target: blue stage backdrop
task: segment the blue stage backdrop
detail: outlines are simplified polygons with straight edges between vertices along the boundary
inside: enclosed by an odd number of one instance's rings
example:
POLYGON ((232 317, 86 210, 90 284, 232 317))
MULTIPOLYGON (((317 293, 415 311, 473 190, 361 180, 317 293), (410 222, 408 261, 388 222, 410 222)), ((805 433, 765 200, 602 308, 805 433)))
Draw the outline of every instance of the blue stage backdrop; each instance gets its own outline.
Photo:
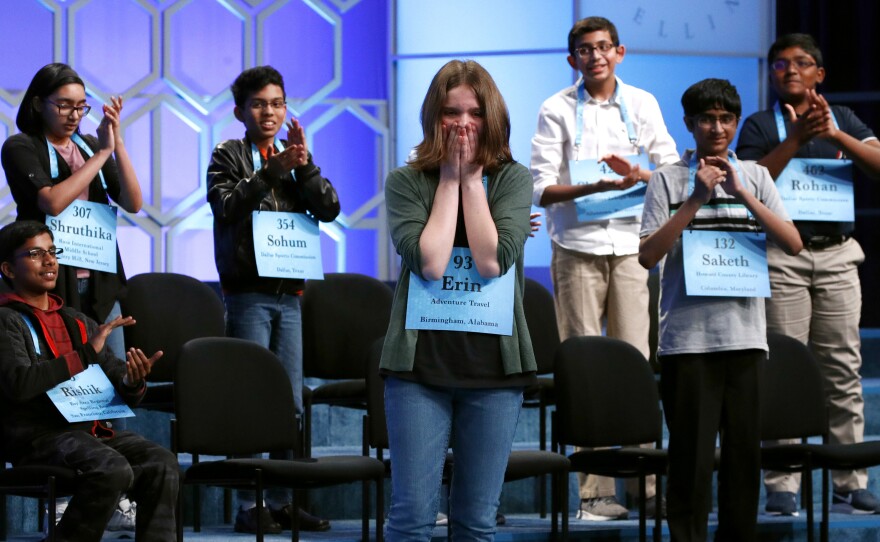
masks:
MULTIPOLYGON (((234 119, 230 83, 243 68, 272 63, 285 76, 290 111, 303 121, 315 160, 339 191, 343 214, 322 230, 325 270, 358 272, 384 279, 396 278, 397 261, 386 232, 382 188, 387 171, 403 162, 420 137, 418 110, 430 79, 439 66, 451 58, 472 58, 484 64, 499 84, 512 113, 514 157, 526 164, 540 102, 575 80, 565 60, 567 31, 577 18, 602 14, 616 22, 628 54, 618 70, 621 79, 655 93, 680 151, 692 142, 681 121, 680 94, 692 83, 707 76, 730 78, 743 96, 744 116, 760 108, 766 69, 761 60, 772 33, 774 0, 621 0, 615 3, 583 0, 278 0, 0 0, 0 141, 15 133, 14 118, 29 79, 43 65, 57 60, 71 64, 86 80, 89 103, 96 107, 114 94, 124 95, 123 130, 147 203, 138 215, 120 214, 120 246, 128 274, 165 270, 215 281, 210 210, 205 201, 205 171, 213 146, 221 140, 243 136, 242 126, 234 119)), ((549 241, 542 232, 527 243, 527 267, 539 277, 549 264, 549 241)), ((0 223, 14 219, 15 207, 4 181, 0 187, 0 223)), ((84 121, 84 131, 92 133, 100 119, 99 106, 84 121)))

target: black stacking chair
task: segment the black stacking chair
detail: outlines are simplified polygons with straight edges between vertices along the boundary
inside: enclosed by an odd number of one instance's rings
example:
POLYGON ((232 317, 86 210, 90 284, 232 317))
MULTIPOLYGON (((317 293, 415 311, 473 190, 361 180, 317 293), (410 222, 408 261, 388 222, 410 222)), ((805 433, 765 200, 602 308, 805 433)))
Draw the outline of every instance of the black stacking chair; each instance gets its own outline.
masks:
MULTIPOLYGON (((523 307, 537 364, 537 382, 525 390, 523 408, 537 408, 539 413, 539 450, 547 450, 547 408, 555 404, 553 367, 555 356, 560 340, 555 311, 555 303, 552 295, 541 283, 526 277, 524 287, 523 307)), ((539 510, 541 517, 546 517, 546 496, 545 485, 542 480, 539 498, 539 510)))
MULTIPOLYGON (((657 497, 662 495, 662 476, 667 468, 667 452, 662 447, 662 418, 658 388, 651 366, 637 349, 624 341, 602 336, 570 338, 562 342, 557 352, 555 368, 557 407, 553 424, 555 439, 563 453, 567 445, 590 448, 570 454, 571 471, 613 477, 637 477, 639 481, 639 534, 641 542, 646 540, 646 475, 657 474, 657 497), (636 447, 647 442, 656 442, 656 449, 636 447)), ((659 508, 655 516, 654 541, 661 540, 661 516, 659 508)), ((563 533, 567 533, 567 513, 563 518, 563 533)))
POLYGON ((393 290, 386 284, 372 277, 353 273, 330 273, 322 280, 307 280, 302 302, 304 376, 330 380, 310 391, 310 396, 304 397, 305 447, 307 455, 311 447, 311 411, 313 405, 321 404, 366 410, 367 397, 365 378, 368 351, 374 340, 385 335, 390 318, 393 290))
POLYGON ((762 448, 762 467, 771 470, 802 473, 802 488, 807 514, 808 541, 814 538, 812 469, 822 469, 822 510, 820 537, 823 542, 828 542, 830 495, 829 471, 867 468, 880 464, 880 442, 875 441, 850 444, 828 444, 828 426, 825 396, 822 378, 817 364, 808 347, 794 338, 768 332, 769 359, 764 371, 760 406, 762 439, 768 440, 785 439, 800 439, 800 443, 767 445, 762 448), (821 437, 822 443, 807 443, 807 437, 821 437))
MULTIPOLYGON (((564 518, 568 507, 568 487, 567 480, 570 464, 569 460, 563 455, 548 451, 536 450, 513 450, 510 455, 505 475, 505 482, 537 477, 551 476, 552 516, 551 540, 567 540, 566 530, 559 538, 557 514, 562 511, 564 518)), ((370 447, 376 450, 376 457, 385 464, 386 476, 391 477, 390 461, 384 459, 384 450, 388 448, 388 437, 384 406, 384 384, 379 373, 379 363, 381 357, 383 338, 374 342, 369 351, 369 367, 366 377, 368 392, 368 411, 364 418, 364 433, 363 454, 368 456, 370 447)), ((449 453, 444 466, 443 484, 448 484, 451 478, 454 460, 454 455, 449 453)))
MULTIPOLYGON (((200 455, 239 456, 275 451, 298 451, 298 421, 295 417, 293 395, 288 377, 277 357, 270 351, 253 342, 231 338, 203 338, 193 340, 184 345, 176 368, 175 391, 176 419, 172 423, 173 450, 177 453, 191 453, 193 460, 181 481, 186 484, 255 490, 258 516, 262 513, 264 487, 283 487, 299 490, 358 482, 376 482, 376 540, 382 541, 384 465, 380 461, 364 456, 338 456, 285 460, 250 458, 201 461, 200 455)), ((362 541, 369 542, 370 495, 366 490, 363 495, 362 541)), ((200 531, 200 505, 196 491, 194 530, 200 531)), ((297 515, 293 514, 292 541, 299 540, 297 515)), ((179 515, 179 537, 182 541, 182 519, 179 515)), ((299 508, 294 490, 293 510, 299 508)), ((256 539, 262 542, 263 534, 260 530, 256 539)))
POLYGON ((137 325, 124 327, 126 345, 135 346, 147 352, 163 351, 164 355, 154 365, 147 379, 151 387, 138 408, 174 413, 173 380, 176 364, 183 345, 191 339, 203 337, 221 337, 225 335, 224 306, 218 294, 210 287, 193 277, 174 273, 146 273, 137 275, 128 280, 126 294, 120 303, 123 316, 134 316, 137 325))
MULTIPOLYGON (((11 495, 39 499, 48 503, 47 533, 46 540, 50 542, 55 541, 55 529, 56 515, 55 508, 57 497, 72 494, 76 483, 77 473, 74 469, 45 465, 31 465, 8 468, 4 459, 0 459, 0 495, 4 496, 0 501, 0 516, 2 540, 6 540, 7 525, 5 495, 11 495)), ((41 503, 38 523, 42 524, 43 514, 41 503)))

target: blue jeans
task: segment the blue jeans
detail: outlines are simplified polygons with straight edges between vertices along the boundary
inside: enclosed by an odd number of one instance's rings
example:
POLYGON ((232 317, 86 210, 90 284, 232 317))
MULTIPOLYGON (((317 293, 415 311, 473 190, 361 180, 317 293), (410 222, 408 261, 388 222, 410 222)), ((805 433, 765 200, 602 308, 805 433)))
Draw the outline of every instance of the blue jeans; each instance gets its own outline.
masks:
POLYGON ((387 376, 385 383, 385 402, 392 470, 392 501, 387 523, 386 538, 389 542, 423 540, 430 540, 438 511, 444 458, 451 443, 454 455, 454 462, 450 500, 450 521, 454 540, 492 541, 496 530, 496 515, 505 473, 522 404, 523 388, 473 389, 432 387, 387 376))
MULTIPOLYGON (((271 350, 280 360, 290 379, 297 414, 303 414, 302 394, 303 380, 302 325, 300 296, 284 294, 241 293, 224 296, 226 327, 227 336, 253 341, 271 350)), ((267 491, 267 498, 280 504, 290 501, 288 493, 284 488, 267 491)), ((254 493, 249 491, 238 491, 238 499, 244 501, 254 501, 254 493)), ((275 452, 269 456, 274 459, 287 459, 290 455, 275 452)))

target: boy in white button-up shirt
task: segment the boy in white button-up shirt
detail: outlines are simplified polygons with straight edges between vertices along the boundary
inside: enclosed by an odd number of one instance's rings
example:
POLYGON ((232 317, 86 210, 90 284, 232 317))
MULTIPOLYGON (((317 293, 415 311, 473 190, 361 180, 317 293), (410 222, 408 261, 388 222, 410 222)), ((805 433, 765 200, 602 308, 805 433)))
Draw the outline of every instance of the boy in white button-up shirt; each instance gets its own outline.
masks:
MULTIPOLYGON (((648 272, 637 263, 640 216, 584 221, 579 220, 575 199, 595 193, 627 190, 650 179, 651 170, 634 164, 630 157, 644 153, 654 166, 678 161, 675 145, 665 126, 657 100, 649 93, 625 84, 614 76, 615 68, 625 57, 625 47, 621 45, 614 24, 602 17, 590 17, 577 22, 568 35, 569 65, 583 75, 575 84, 546 99, 540 110, 537 129, 532 141, 531 168, 534 181, 533 203, 546 208, 546 220, 553 251, 551 269, 561 339, 584 335, 601 335, 603 317, 607 323, 607 335, 628 341, 648 357, 648 272), (596 179, 590 183, 572 181, 569 162, 573 160, 599 162, 622 177, 616 180, 596 179)), ((578 518, 593 520, 625 519, 629 512, 615 499, 615 481, 610 478, 579 475, 581 504, 578 518)), ((649 510, 655 508, 653 478, 648 485, 649 510)))

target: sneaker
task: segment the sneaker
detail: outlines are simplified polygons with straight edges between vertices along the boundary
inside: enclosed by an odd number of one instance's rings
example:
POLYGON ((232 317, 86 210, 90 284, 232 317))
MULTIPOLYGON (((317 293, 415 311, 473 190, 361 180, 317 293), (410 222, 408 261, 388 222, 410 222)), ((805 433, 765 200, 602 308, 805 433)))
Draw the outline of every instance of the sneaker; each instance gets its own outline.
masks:
MULTIPOLYGON (((55 524, 57 525, 60 521, 69 503, 69 497, 61 497, 56 499, 55 512, 55 524)), ((48 520, 49 516, 48 511, 48 502, 44 508, 45 510, 43 518, 42 531, 44 533, 48 533, 48 520)))
MULTIPOLYGON (((236 516, 234 528, 235 532, 255 534, 257 531, 257 506, 246 509, 240 508, 236 516)), ((282 534, 282 527, 273 519, 267 505, 262 508, 262 514, 259 518, 259 522, 262 526, 262 530, 264 534, 282 534)))
MULTIPOLYGON (((646 503, 646 517, 650 519, 654 519, 656 514, 657 503, 657 499, 656 495, 648 499, 646 503)), ((660 503, 660 515, 661 519, 666 519, 666 498, 661 496, 660 503)))
POLYGON ((604 521, 628 519, 628 510, 624 507, 612 496, 608 496, 581 500, 580 508, 576 516, 578 520, 597 521, 604 521))
POLYGON ((765 512, 769 515, 794 516, 798 516, 799 512, 798 499, 796 493, 783 491, 773 492, 768 491, 765 508, 765 512))
POLYGON ((123 496, 119 501, 116 509, 111 517, 105 530, 113 532, 118 531, 135 531, 136 511, 136 504, 123 496))
MULTIPOLYGON (((298 512, 299 527, 300 531, 321 532, 330 530, 331 526, 328 520, 314 516, 299 507, 298 512)), ((272 519, 279 524, 282 530, 291 530, 291 511, 292 505, 289 503, 278 508, 268 505, 272 519)))
POLYGON ((869 491, 865 489, 860 489, 849 492, 842 492, 834 491, 832 498, 832 511, 836 513, 851 514, 874 514, 880 512, 880 501, 869 491))

